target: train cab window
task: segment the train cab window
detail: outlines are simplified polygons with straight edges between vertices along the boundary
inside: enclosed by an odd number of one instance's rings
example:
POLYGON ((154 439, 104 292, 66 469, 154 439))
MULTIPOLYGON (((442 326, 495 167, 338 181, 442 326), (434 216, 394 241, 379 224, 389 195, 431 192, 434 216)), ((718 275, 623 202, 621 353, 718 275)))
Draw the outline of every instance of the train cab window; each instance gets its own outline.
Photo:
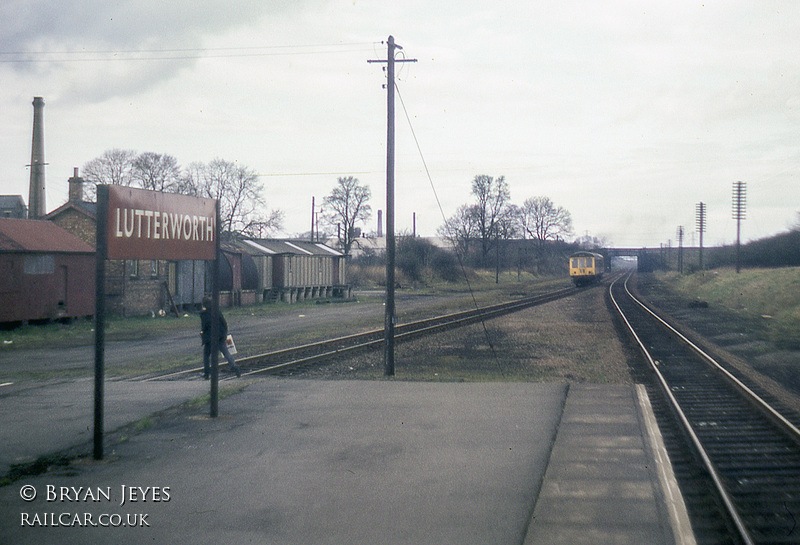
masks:
POLYGON ((574 268, 578 268, 578 258, 572 258, 571 263, 571 267, 574 268))

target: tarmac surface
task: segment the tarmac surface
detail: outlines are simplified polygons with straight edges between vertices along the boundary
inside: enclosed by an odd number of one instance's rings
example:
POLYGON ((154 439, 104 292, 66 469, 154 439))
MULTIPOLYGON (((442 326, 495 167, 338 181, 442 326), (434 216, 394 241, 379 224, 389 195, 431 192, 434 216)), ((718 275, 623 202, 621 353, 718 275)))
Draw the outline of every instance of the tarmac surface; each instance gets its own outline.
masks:
MULTIPOLYGON (((388 381, 266 379, 249 382, 242 392, 220 400, 220 416, 211 420, 206 409, 175 411, 155 420, 155 425, 107 446, 104 460, 81 459, 41 475, 22 478, 0 488, 0 543, 131 543, 390 544, 691 543, 691 534, 674 523, 680 500, 664 481, 669 466, 652 447, 656 443, 640 393, 633 386, 548 383, 439 383, 388 381)), ((0 434, 2 461, 5 466, 81 443, 90 451, 92 416, 91 381, 78 381, 0 394, 4 423, 0 434)), ((106 429, 138 420, 207 392, 208 382, 189 380, 166 382, 111 382, 106 385, 106 429)))

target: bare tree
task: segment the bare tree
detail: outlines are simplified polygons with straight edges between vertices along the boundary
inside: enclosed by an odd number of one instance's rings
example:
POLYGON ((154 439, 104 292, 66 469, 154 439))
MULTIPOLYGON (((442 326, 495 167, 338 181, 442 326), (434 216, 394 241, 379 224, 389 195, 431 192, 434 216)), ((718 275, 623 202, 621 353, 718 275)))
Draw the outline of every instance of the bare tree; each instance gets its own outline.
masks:
POLYGON ((572 234, 572 223, 571 214, 562 207, 556 207, 548 197, 539 196, 526 199, 520 210, 520 223, 525 233, 536 241, 537 266, 539 270, 545 260, 546 246, 546 241, 562 239, 572 234))
POLYGON ((555 240, 572 235, 572 224, 571 213, 562 207, 556 207, 548 197, 539 196, 525 200, 520 211, 520 221, 525 233, 543 245, 546 240, 555 240))
POLYGON ((178 181, 178 193, 191 196, 200 196, 201 187, 205 178, 206 165, 201 162, 193 162, 184 168, 178 181))
POLYGON ((220 227, 223 231, 239 233, 260 238, 282 227, 283 212, 279 210, 266 210, 262 195, 263 189, 255 172, 241 165, 220 159, 214 159, 210 163, 194 162, 181 171, 176 159, 171 155, 148 152, 140 154, 130 150, 112 149, 84 165, 84 178, 89 184, 87 194, 94 196, 96 184, 111 184, 140 187, 145 189, 211 198, 220 200, 220 227))
POLYGON ((261 195, 263 190, 256 173, 246 167, 220 159, 214 159, 209 164, 193 163, 185 170, 180 183, 186 193, 220 200, 220 227, 222 231, 243 234, 248 236, 261 237, 281 227, 283 219, 283 212, 279 210, 264 211, 265 204, 261 195))
POLYGON ((83 166, 83 180, 88 183, 86 190, 88 195, 93 198, 96 193, 96 184, 104 184, 140 187, 144 189, 168 192, 182 192, 180 168, 175 158, 170 155, 147 152, 139 154, 132 150, 115 149, 104 151, 101 156, 90 161, 83 166))
POLYGON ((180 186, 181 172, 176 159, 170 155, 145 152, 140 154, 133 159, 131 176, 137 185, 144 189, 165 192, 180 192, 180 186))
POLYGON ((330 195, 324 198, 325 205, 332 211, 327 218, 333 224, 340 224, 339 235, 339 243, 345 254, 349 254, 353 243, 358 235, 357 223, 367 221, 371 214, 371 208, 368 202, 371 197, 370 186, 362 185, 356 177, 339 177, 330 195))
POLYGON ((91 201, 95 199, 97 184, 108 184, 128 186, 134 184, 133 171, 133 162, 136 156, 136 152, 132 150, 124 150, 116 148, 104 152, 101 156, 91 160, 82 166, 82 177, 87 184, 84 188, 86 199, 91 201))
POLYGON ((469 251, 471 241, 477 238, 478 233, 477 226, 477 209, 475 205, 470 205, 464 204, 459 207, 454 215, 447 219, 445 222, 437 231, 441 236, 448 240, 459 254, 466 257, 469 251))
POLYGON ((477 175, 472 181, 472 194, 477 198, 476 211, 477 215, 476 225, 481 244, 481 255, 485 266, 489 252, 498 237, 499 222, 504 213, 510 197, 510 191, 503 175, 496 179, 486 175, 477 175))

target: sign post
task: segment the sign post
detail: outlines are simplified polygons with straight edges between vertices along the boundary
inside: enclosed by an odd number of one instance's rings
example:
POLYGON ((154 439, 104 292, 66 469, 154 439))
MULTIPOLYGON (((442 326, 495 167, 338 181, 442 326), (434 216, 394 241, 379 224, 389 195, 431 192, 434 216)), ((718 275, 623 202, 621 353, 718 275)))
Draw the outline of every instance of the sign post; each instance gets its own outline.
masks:
POLYGON ((97 189, 96 262, 95 297, 95 367, 94 396, 94 421, 93 454, 94 459, 99 460, 103 458, 103 420, 104 398, 104 356, 105 324, 105 267, 107 256, 107 247, 105 233, 107 225, 108 186, 99 185, 97 189))
MULTIPOLYGON (((218 385, 219 375, 218 371, 219 349, 219 329, 220 321, 217 319, 212 319, 211 332, 211 362, 210 409, 210 417, 215 419, 218 415, 218 385)), ((220 256, 219 221, 220 208, 218 199, 215 205, 216 228, 215 243, 215 258, 212 264, 212 307, 210 310, 213 317, 219 316, 219 278, 220 256)))
MULTIPOLYGON (((218 311, 219 231, 219 204, 217 200, 191 197, 112 185, 98 185, 97 190, 96 275, 95 328, 94 459, 103 459, 104 363, 105 325, 105 295, 106 259, 115 259, 213 260, 213 298, 212 311, 218 311)), ((216 416, 217 392, 218 335, 213 335, 212 355, 211 416, 216 416)))

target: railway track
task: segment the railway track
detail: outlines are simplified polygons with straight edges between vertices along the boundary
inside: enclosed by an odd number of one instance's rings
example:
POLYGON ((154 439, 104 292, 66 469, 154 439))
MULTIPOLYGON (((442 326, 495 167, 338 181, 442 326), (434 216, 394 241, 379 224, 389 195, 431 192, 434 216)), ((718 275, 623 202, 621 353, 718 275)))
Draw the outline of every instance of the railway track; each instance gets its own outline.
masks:
MULTIPOLYGON (((237 363, 242 369, 242 377, 268 373, 286 373, 351 353, 365 350, 382 348, 384 340, 384 329, 377 329, 366 332, 245 357, 238 358, 237 363)), ((569 296, 579 292, 582 288, 568 287, 546 293, 527 297, 512 301, 411 322, 395 326, 395 338, 396 342, 420 337, 490 319, 569 296)), ((145 381, 183 378, 187 375, 200 372, 202 368, 194 368, 156 376, 142 377, 145 381)))
POLYGON ((800 544, 800 431, 795 416, 787 416, 768 402, 769 396, 748 385, 672 327, 632 294, 625 279, 614 282, 610 288, 611 301, 649 364, 649 369, 637 378, 649 376, 648 389, 691 519, 697 543, 800 544))

